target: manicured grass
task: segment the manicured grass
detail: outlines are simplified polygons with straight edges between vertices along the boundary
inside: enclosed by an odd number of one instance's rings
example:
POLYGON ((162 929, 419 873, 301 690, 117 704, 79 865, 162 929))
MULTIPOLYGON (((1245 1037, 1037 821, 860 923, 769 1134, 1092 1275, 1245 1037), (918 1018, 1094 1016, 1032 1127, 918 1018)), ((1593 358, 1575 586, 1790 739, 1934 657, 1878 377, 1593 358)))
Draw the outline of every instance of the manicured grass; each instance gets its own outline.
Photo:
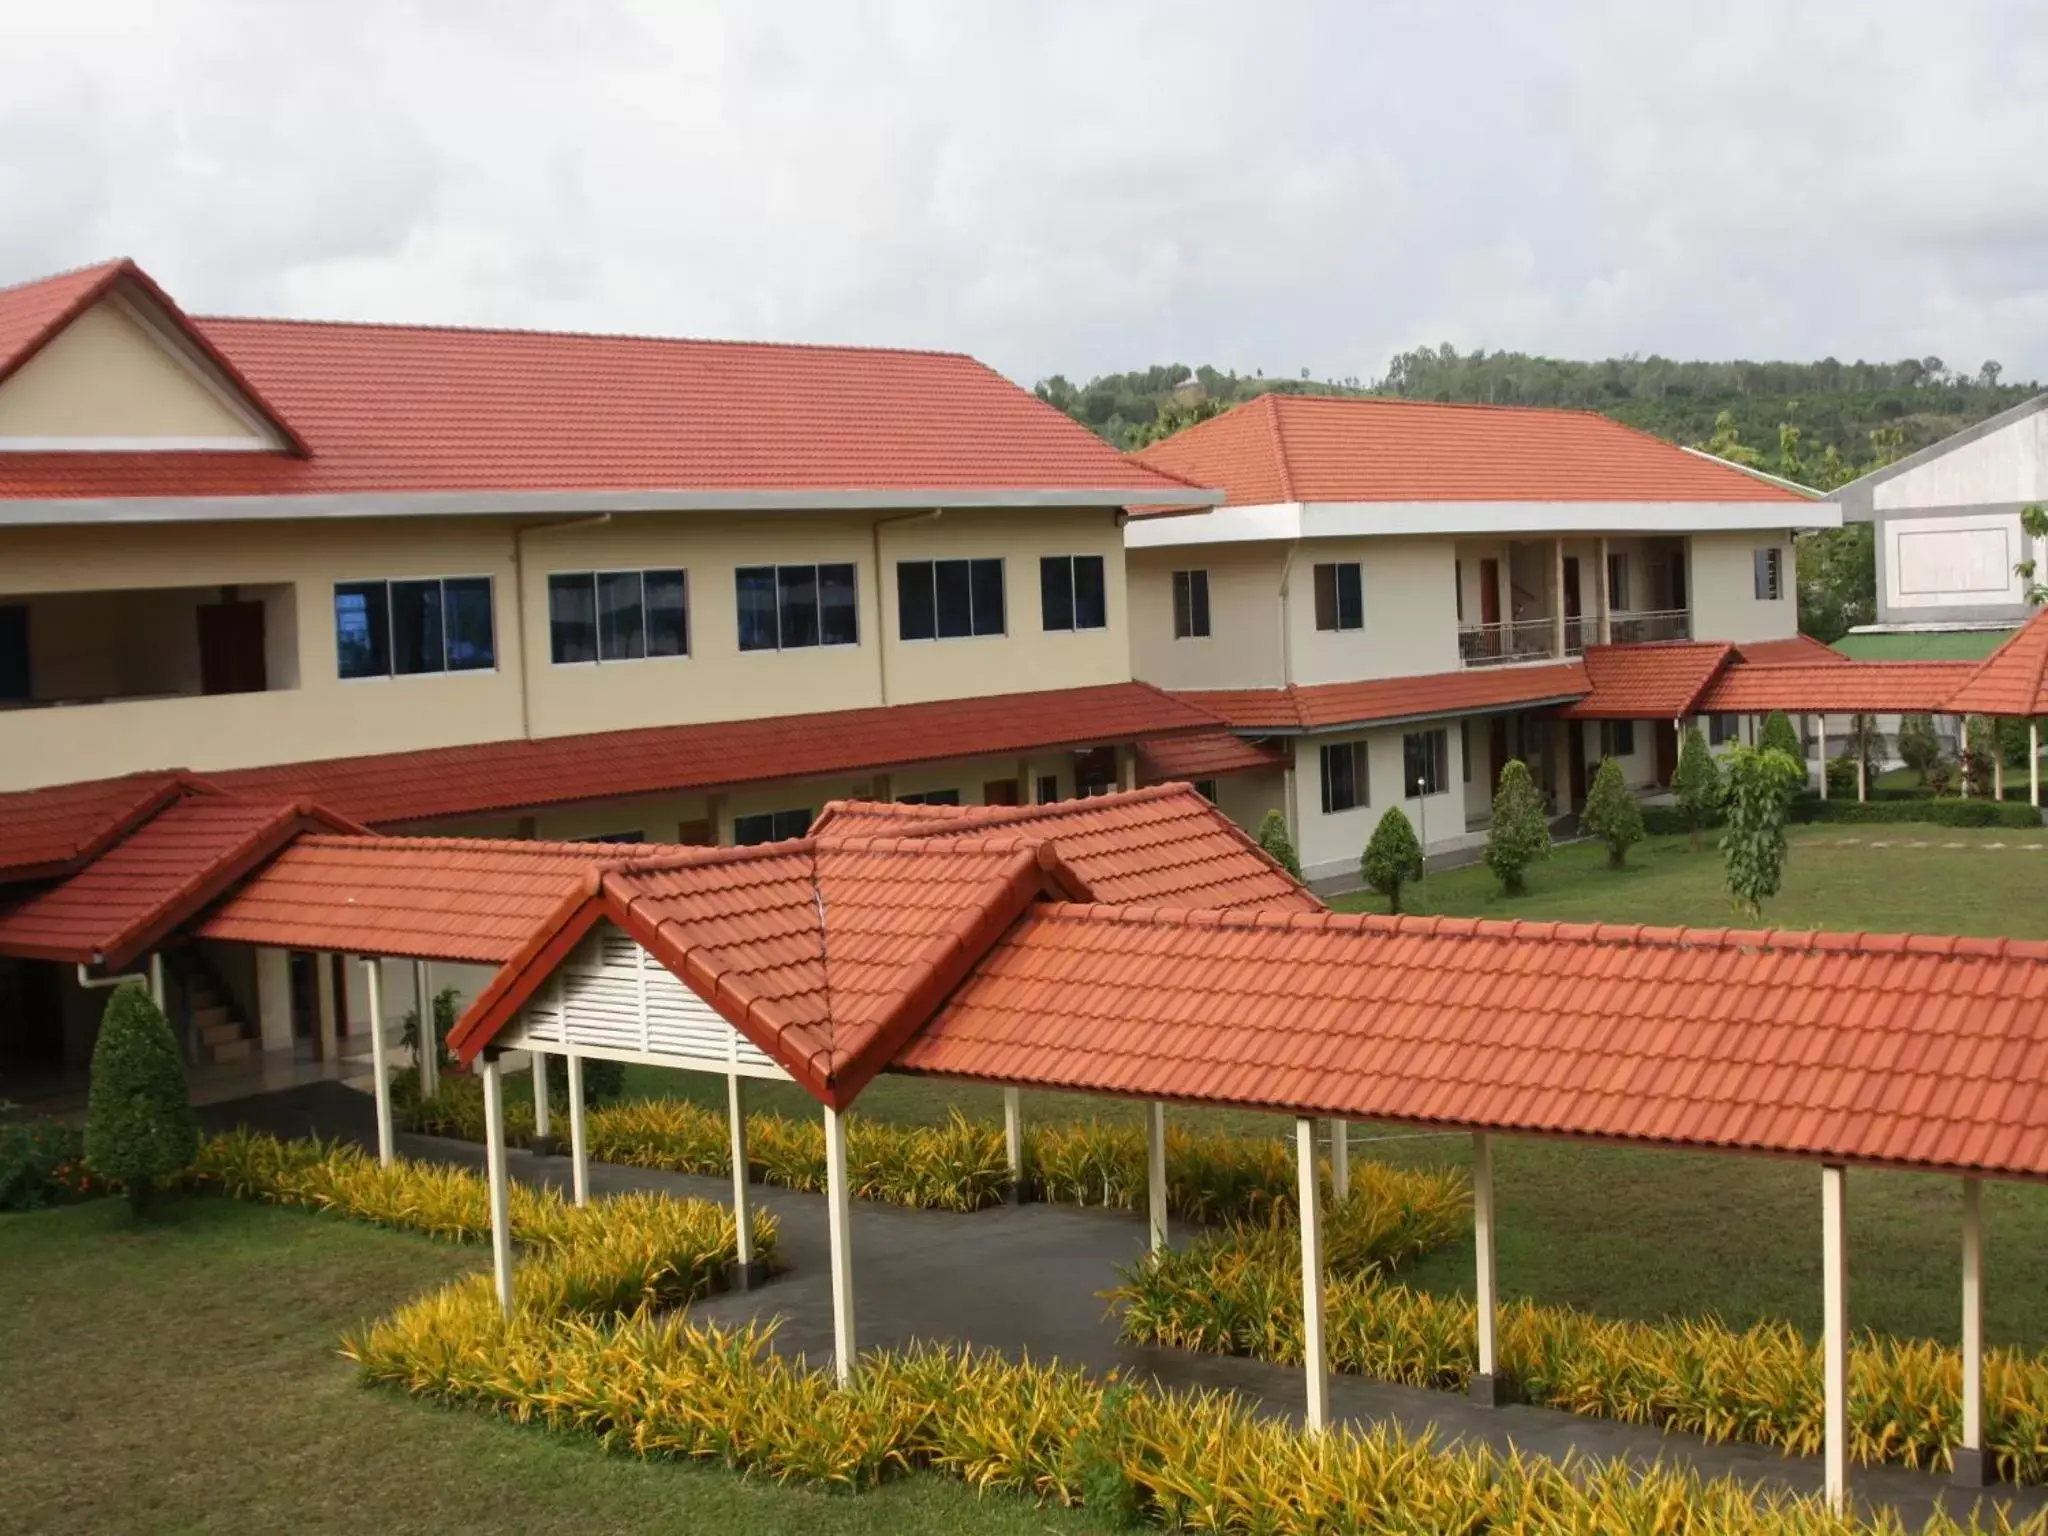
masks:
POLYGON ((361 1387, 334 1347, 342 1330, 481 1262, 479 1253, 333 1219, 198 1197, 169 1202, 162 1222, 139 1228, 113 1200, 0 1221, 0 1531, 495 1532, 511 1530, 787 1533, 791 1536, 930 1536, 970 1529, 1012 1536, 1099 1531, 1079 1515, 1008 1498, 978 1499, 960 1484, 922 1475, 857 1498, 744 1480, 720 1469, 607 1456, 588 1441, 527 1429, 361 1387))

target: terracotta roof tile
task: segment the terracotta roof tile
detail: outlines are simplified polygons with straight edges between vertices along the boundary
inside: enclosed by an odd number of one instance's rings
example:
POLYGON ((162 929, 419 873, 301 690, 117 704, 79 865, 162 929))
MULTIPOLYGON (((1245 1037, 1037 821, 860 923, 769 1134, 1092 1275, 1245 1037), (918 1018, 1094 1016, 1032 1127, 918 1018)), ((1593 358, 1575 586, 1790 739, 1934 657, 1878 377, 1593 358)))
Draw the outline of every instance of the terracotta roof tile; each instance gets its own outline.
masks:
POLYGON ((1410 719, 1419 719, 1568 702, 1585 696, 1589 687, 1586 669, 1578 663, 1473 668, 1452 672, 1347 682, 1260 689, 1184 690, 1175 695, 1216 715, 1241 732, 1288 734, 1410 719))
POLYGON ((1224 731, 1207 734, 1141 744, 1138 750, 1140 779, 1144 783, 1187 782, 1224 777, 1249 772, 1281 770, 1290 765, 1291 757, 1285 750, 1270 748, 1224 731))
POLYGON ((1736 642, 1737 657, 1743 663, 1767 665, 1796 663, 1817 664, 1831 664, 1844 662, 1851 659, 1832 647, 1808 635, 1800 634, 1791 637, 1772 640, 1736 642))
POLYGON ((1388 397, 1345 398, 1276 394, 1262 396, 1135 453, 1137 462, 1224 490, 1229 504, 1463 501, 1800 502, 1809 498, 1587 411, 1436 404, 1388 397))
POLYGON ((1582 660, 1589 688, 1585 696, 1559 712, 1568 719, 1675 719, 1696 713, 1708 685, 1734 660, 1735 647, 1719 642, 1657 642, 1587 647, 1582 660))
POLYGON ((124 264, 117 260, 84 267, 31 282, 0 288, 0 380, 12 374, 119 276, 124 264))
POLYGON ((304 828, 346 825, 303 803, 241 800, 223 796, 188 794, 160 808, 81 869, 52 886, 16 897, 0 909, 0 953, 59 961, 120 966, 137 956, 304 828))
POLYGON ((2024 1064, 2048 1060, 2048 944, 1775 933, 1760 934, 1335 915, 1205 915, 1052 904, 1035 907, 996 945, 895 1060, 896 1068, 1039 1086, 1298 1112, 2028 1176, 2048 1176, 2048 1085, 2024 1064), (1994 1090, 2005 1097, 1997 1117, 1982 1112, 1994 1090))
POLYGON ((2048 716, 2048 610, 2034 616, 1973 670, 1946 703, 1946 709, 1955 713, 2021 717, 2048 716))
POLYGON ((160 771, 25 791, 0 793, 0 883, 45 878, 77 868, 158 809, 203 784, 180 772, 160 771))
POLYGON ((1950 697, 1979 664, 1965 661, 1871 662, 1844 659, 1831 664, 1732 665, 1713 681, 1697 703, 1704 712, 1761 713, 1781 709, 1796 713, 1915 713, 1948 710, 1950 697))

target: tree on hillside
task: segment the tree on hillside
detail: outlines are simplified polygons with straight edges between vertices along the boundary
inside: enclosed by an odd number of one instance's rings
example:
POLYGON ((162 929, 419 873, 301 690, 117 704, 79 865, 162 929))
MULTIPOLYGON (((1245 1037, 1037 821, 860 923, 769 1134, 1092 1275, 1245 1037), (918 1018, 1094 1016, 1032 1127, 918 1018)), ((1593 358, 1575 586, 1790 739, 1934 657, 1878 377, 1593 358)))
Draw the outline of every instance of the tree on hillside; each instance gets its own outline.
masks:
POLYGON ((105 1010, 92 1057, 84 1148, 87 1163, 95 1174, 126 1193, 134 1213, 148 1214, 155 1192, 192 1164, 197 1154, 198 1134, 178 1045, 162 1012, 142 984, 129 980, 114 990, 105 1010))
POLYGON ((1499 880, 1504 894, 1518 894, 1526 889, 1526 870, 1532 862, 1550 856, 1551 843, 1545 806, 1523 761, 1515 758, 1503 767, 1492 809, 1492 817, 1483 859, 1499 880))
POLYGON ((1383 813, 1375 827, 1362 856, 1361 869, 1368 886, 1388 898, 1390 913, 1400 913, 1400 894, 1404 884, 1421 879, 1424 873, 1424 854, 1412 825, 1400 807, 1394 806, 1383 813))
POLYGON ((1688 827, 1692 849, 1697 852, 1701 845, 1701 834, 1720 814, 1723 797, 1721 772, 1702 732, 1696 725, 1689 728, 1682 742, 1673 779, 1673 786, 1679 807, 1688 827))
POLYGON ((1297 852, 1289 835, 1283 813, 1277 809, 1268 811, 1262 820, 1257 835, 1257 843, 1290 873, 1298 879, 1302 878, 1302 869, 1297 852))
POLYGON ((1726 886, 1738 910, 1755 919, 1761 916, 1763 902, 1779 892, 1787 850, 1786 828, 1793 795, 1806 779, 1805 765, 1800 759, 1770 748, 1753 749, 1738 745, 1726 753, 1726 825, 1720 844, 1726 863, 1726 886))
POLYGON ((1645 837, 1645 826, 1641 806, 1626 786, 1620 761, 1605 757, 1597 769, 1580 821, 1581 830, 1606 843, 1609 865, 1617 868, 1625 866, 1628 848, 1645 837))

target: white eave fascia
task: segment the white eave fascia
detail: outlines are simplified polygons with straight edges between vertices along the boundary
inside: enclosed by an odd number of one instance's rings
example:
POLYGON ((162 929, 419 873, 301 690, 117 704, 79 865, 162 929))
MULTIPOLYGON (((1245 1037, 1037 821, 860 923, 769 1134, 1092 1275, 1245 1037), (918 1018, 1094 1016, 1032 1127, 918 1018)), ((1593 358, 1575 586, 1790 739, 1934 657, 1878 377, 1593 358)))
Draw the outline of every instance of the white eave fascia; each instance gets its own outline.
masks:
POLYGON ((1214 505, 1222 493, 1182 487, 1055 490, 1016 488, 877 490, 847 489, 779 490, 502 491, 171 497, 10 499, 0 492, 0 526, 215 522, 666 512, 876 511, 995 508, 1081 508, 1214 505))
POLYGON ((1149 548, 1290 539, 1436 535, 1534 535, 1623 533, 1699 533, 1840 527, 1841 507, 1823 500, 1769 500, 1717 502, 1525 501, 1503 502, 1376 502, 1286 503, 1224 507, 1187 517, 1134 520, 1125 527, 1126 548, 1149 548))

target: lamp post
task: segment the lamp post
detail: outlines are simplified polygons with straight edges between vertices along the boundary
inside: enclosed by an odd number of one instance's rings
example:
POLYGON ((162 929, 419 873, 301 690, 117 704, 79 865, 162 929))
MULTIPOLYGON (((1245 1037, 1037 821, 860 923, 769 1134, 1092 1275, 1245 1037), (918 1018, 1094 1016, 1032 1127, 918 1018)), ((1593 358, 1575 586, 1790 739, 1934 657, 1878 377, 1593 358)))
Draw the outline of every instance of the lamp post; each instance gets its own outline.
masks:
POLYGON ((1423 862, 1421 884, 1424 901, 1427 902, 1427 862, 1426 799, 1427 775, 1418 775, 1415 784, 1418 803, 1418 832, 1423 862))

